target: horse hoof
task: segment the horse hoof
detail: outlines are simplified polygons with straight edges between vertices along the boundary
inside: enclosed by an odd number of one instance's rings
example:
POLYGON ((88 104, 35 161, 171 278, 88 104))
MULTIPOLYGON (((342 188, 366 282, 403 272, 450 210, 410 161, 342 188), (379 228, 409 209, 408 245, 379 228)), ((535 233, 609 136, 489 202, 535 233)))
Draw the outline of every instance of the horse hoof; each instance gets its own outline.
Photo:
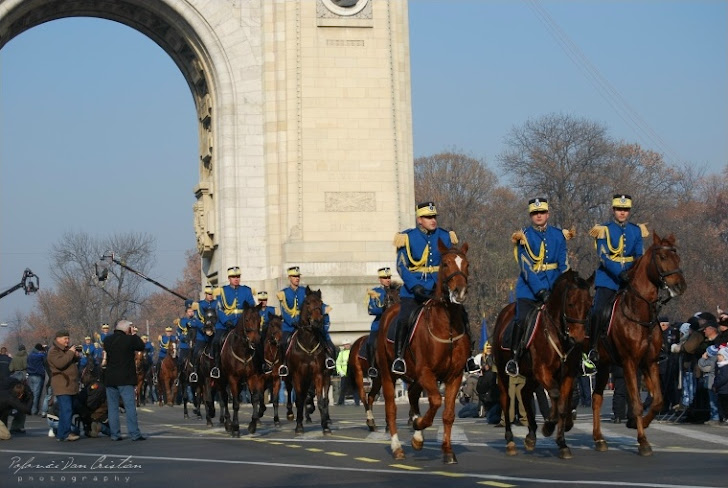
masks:
POLYGON ((189 415, 187 414, 185 414, 183 415, 184 419, 189 419, 189 415))
POLYGON ((555 429, 555 424, 551 422, 546 422, 545 424, 544 422, 542 429, 542 433, 544 437, 550 437, 553 433, 555 429))
POLYGON ((607 442, 603 439, 602 439, 595 441, 595 450, 599 452, 605 452, 608 450, 608 446, 607 442))
POLYGON ((527 436, 524 440, 524 445, 525 449, 527 452, 531 452, 535 450, 536 443, 536 439, 527 436))
POLYGON ((275 420, 274 422, 274 426, 278 428, 282 425, 281 424, 279 420, 275 420))
POLYGON ((376 432, 377 429, 375 425, 371 424, 368 423, 367 425, 370 432, 376 432))
POLYGON ((304 433, 304 429, 302 427, 300 428, 297 427, 295 430, 295 434, 296 436, 303 435, 304 433))
POLYGON ((254 434, 256 431, 257 425, 255 421, 253 421, 249 424, 248 429, 249 434, 254 434))
POLYGON ((196 419, 198 420, 202 420, 202 416, 201 415, 197 415, 196 419))
POLYGON ((443 460, 445 464, 457 464, 458 462, 454 453, 445 453, 443 457, 443 460))
POLYGON ((292 414, 287 414, 287 417, 286 417, 288 421, 293 421, 294 419, 294 415, 292 414))
POLYGON ((509 456, 513 456, 517 455, 517 451, 516 447, 515 442, 511 441, 507 443, 506 448, 506 454, 509 456))
POLYGON ((564 447, 559 450, 559 458, 564 459, 570 459, 572 458, 572 454, 569 448, 568 447, 564 447))
POLYGON ((213 427, 213 423, 212 422, 208 420, 206 424, 208 428, 209 427, 211 428, 213 427))
POLYGON ((393 458, 396 460, 404 460, 405 458, 405 454, 403 449, 401 447, 393 452, 393 458))
POLYGON ((419 451, 423 449, 424 441, 422 440, 417 439, 413 436, 411 440, 411 444, 412 448, 416 451, 419 451))
POLYGON ((331 435, 332 433, 331 429, 329 428, 324 428, 323 430, 323 434, 326 435, 331 435))
POLYGON ((308 418, 307 417, 305 422, 308 424, 311 424, 312 423, 312 419, 308 418))
POLYGON ((232 433, 232 437, 235 438, 239 438, 240 436, 240 432, 238 431, 233 431, 232 433))
POLYGON ((645 457, 652 456, 653 452, 650 445, 640 445, 638 451, 639 455, 645 457))

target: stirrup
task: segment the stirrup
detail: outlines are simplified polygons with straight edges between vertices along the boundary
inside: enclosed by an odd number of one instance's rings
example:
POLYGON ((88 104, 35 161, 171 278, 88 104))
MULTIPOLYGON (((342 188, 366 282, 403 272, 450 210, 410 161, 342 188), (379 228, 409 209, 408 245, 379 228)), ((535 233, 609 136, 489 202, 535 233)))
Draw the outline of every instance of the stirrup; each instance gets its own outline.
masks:
POLYGON ((406 363, 403 358, 399 357, 398 357, 394 359, 394 360, 391 367, 391 372, 397 374, 406 374, 406 363))
POLYGON ((514 360, 516 359, 511 359, 506 363, 505 370, 506 374, 507 374, 512 377, 518 376, 519 374, 519 369, 517 361, 514 360))
POLYGON ((588 358, 586 354, 582 354, 582 371, 585 376, 592 376, 597 373, 597 369, 595 364, 588 358))
POLYGON ((325 365, 326 369, 332 370, 336 368, 336 365, 334 360, 330 357, 326 357, 325 361, 325 365))
POLYGON ((198 376, 196 372, 191 372, 193 373, 190 373, 188 380, 191 383, 196 383, 198 380, 198 376))
POLYGON ((216 379, 220 377, 220 371, 218 367, 213 367, 210 372, 210 377, 216 379))
POLYGON ((595 348, 596 349, 591 349, 587 354, 586 356, 588 360, 595 364, 599 362, 599 355, 597 349, 595 348))
POLYGON ((278 373, 280 377, 284 377, 288 376, 289 372, 287 366, 284 364, 279 367, 278 373))
POLYGON ((378 377, 378 371, 377 369, 373 367, 369 367, 367 371, 367 375, 371 378, 375 378, 378 377))

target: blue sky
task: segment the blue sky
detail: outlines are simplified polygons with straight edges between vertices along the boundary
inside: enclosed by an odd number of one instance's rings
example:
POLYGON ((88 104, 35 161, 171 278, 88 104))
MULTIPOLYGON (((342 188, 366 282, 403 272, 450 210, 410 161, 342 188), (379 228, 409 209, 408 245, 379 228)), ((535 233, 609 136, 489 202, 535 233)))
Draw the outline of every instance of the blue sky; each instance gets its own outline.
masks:
MULTIPOLYGON (((422 156, 453 148, 485 160, 497 172, 497 157, 504 149, 503 138, 512 127, 549 113, 563 113, 603 123, 612 137, 663 153, 670 163, 689 163, 717 173, 728 163, 728 2, 724 1, 458 1, 410 0, 410 38, 415 156, 422 156)), ((185 250, 195 247, 192 221, 193 189, 197 180, 197 129, 192 97, 182 76, 170 58, 148 38, 126 26, 100 19, 76 18, 55 21, 33 28, 9 42, 0 52, 0 292, 18 283, 26 266, 40 276, 41 286, 50 285, 48 251, 63 233, 81 231, 101 237, 117 232, 145 232, 156 236, 158 252, 150 276, 169 286, 178 278, 185 250)), ((12 320, 16 309, 28 310, 35 302, 18 291, 0 301, 0 321, 12 320)))

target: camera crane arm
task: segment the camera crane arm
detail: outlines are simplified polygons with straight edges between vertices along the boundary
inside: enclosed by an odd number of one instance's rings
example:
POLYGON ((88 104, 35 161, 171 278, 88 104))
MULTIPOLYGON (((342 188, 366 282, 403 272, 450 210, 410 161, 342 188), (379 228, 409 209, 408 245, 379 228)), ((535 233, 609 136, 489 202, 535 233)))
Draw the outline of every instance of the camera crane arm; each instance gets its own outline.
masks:
MULTIPOLYGON (((132 268, 123 262, 117 259, 113 254, 108 255, 106 254, 101 257, 101 264, 104 260, 108 259, 133 273, 145 280, 186 301, 188 298, 168 288, 155 280, 132 268)), ((98 262, 95 265, 97 279, 101 282, 108 280, 108 267, 102 264, 101 267, 98 262)))
POLYGON ((17 284, 5 291, 0 294, 0 299, 1 299, 15 291, 22 288, 25 292, 26 295, 37 292, 39 289, 39 280, 38 276, 33 273, 29 268, 26 268, 23 274, 21 281, 17 284))

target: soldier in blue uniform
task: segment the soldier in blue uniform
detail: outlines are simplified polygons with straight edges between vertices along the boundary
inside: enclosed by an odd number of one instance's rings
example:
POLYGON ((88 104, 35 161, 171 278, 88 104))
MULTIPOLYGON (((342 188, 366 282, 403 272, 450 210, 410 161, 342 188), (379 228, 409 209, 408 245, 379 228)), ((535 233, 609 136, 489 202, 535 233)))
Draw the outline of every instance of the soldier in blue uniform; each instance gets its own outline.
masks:
POLYGON ((95 341, 101 343, 102 345, 104 340, 110 333, 110 328, 109 324, 104 323, 101 327, 101 333, 96 335, 97 341, 95 341))
POLYGON ((211 369, 210 376, 213 378, 219 378, 220 372, 220 350, 224 336, 235 327, 242 312, 245 303, 252 307, 256 306, 252 291, 248 286, 240 284, 241 271, 239 267, 234 266, 227 269, 227 273, 229 284, 222 287, 217 298, 216 308, 218 318, 212 347, 215 360, 215 366, 211 369))
POLYGON ((145 365, 145 370, 151 365, 153 364, 154 350, 154 345, 149 341, 149 337, 146 335, 142 335, 141 338, 145 345, 144 353, 146 358, 145 365))
POLYGON ((417 205, 416 212, 416 219, 417 227, 405 230, 395 236, 395 246, 397 250, 397 258, 396 262, 397 270, 404 282, 400 290, 400 312, 397 319, 397 327, 395 339, 395 357, 390 371, 396 374, 406 374, 406 364, 403 358, 403 353, 409 330, 409 319, 412 312, 421 304, 428 300, 433 292, 436 284, 441 257, 438 247, 439 240, 448 248, 457 243, 457 237, 453 231, 448 231, 438 227, 437 217, 438 213, 434 202, 425 202, 417 205))
POLYGON ((86 336, 84 339, 84 344, 82 345, 81 358, 80 356, 79 367, 81 371, 87 364, 89 360, 96 362, 96 350, 95 346, 92 342, 91 336, 86 336))
MULTIPOLYGON (((276 293, 281 307, 281 312, 283 320, 282 329, 281 353, 284 358, 288 343, 289 338, 294 332, 299 320, 300 308, 305 298, 305 289, 300 286, 301 273, 299 266, 292 266, 287 269, 287 274, 289 281, 289 286, 276 293)), ((288 375, 288 369, 285 363, 279 367, 279 375, 283 377, 288 375)))
MULTIPOLYGON (((595 245, 600 263, 595 275, 595 295, 591 315, 592 326, 591 335, 591 349, 588 354, 589 362, 592 366, 599 360, 596 348, 603 324, 601 319, 613 302, 616 293, 628 280, 627 273, 636 259, 644 254, 643 238, 648 236, 649 232, 644 224, 638 225, 628 222, 633 202, 630 195, 622 194, 616 194, 612 200, 613 220, 602 225, 596 225, 590 231, 590 236, 595 237, 595 245)), ((588 368, 589 364, 585 364, 585 370, 589 373, 595 372, 596 368, 588 368)))
POLYGON ((555 282, 560 275, 569 269, 566 240, 568 232, 547 224, 549 217, 549 206, 546 198, 534 198, 527 203, 532 225, 513 234, 514 253, 519 269, 519 274, 516 286, 516 315, 512 341, 514 357, 506 363, 505 372, 511 376, 517 376, 519 372, 518 363, 524 348, 526 319, 532 310, 543 305, 548 299, 555 282))
POLYGON ((190 326, 194 328, 195 336, 194 347, 192 351, 191 361, 194 369, 190 376, 190 382, 197 382, 197 370, 199 363, 200 355, 208 343, 212 341, 212 337, 205 335, 204 331, 204 327, 206 312, 211 309, 216 311, 215 288, 209 284, 203 288, 204 298, 196 303, 196 307, 194 307, 194 320, 190 322, 190 326))
MULTIPOLYGON (((376 367, 376 357, 375 353, 380 321, 386 305, 387 291, 391 286, 392 273, 389 267, 378 268, 378 276, 380 285, 372 289, 368 290, 368 314, 374 316, 371 326, 369 337, 367 343, 366 356, 370 366, 367 373, 370 378, 374 378, 378 376, 378 371, 376 367)), ((354 351, 353 354, 358 354, 358 351, 354 351)))
POLYGON ((156 366, 156 372, 158 376, 160 370, 162 361, 166 358, 173 336, 174 332, 173 328, 169 326, 165 328, 165 336, 160 335, 158 338, 159 345, 157 361, 156 366))
POLYGON ((176 321, 177 328, 176 332, 178 343, 178 368, 181 370, 184 366, 190 355, 190 336, 195 333, 195 328, 194 323, 196 319, 195 314, 194 300, 185 300, 185 315, 176 321))

